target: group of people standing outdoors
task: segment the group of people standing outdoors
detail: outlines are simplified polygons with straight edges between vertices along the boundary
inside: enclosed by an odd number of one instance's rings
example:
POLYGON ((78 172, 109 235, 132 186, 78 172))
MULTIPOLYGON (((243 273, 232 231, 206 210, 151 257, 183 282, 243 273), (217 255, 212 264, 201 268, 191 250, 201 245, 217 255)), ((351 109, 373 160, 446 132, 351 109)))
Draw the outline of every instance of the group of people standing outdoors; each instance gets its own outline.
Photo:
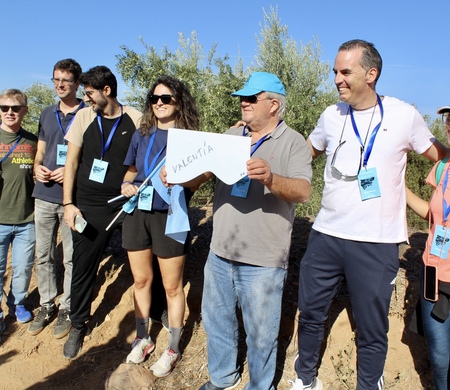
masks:
MULTIPOLYGON (((449 150, 436 140, 415 108, 395 98, 377 94, 376 85, 382 69, 382 58, 372 43, 354 39, 339 46, 333 69, 340 102, 325 109, 307 140, 284 122, 287 90, 275 74, 254 71, 240 90, 231 93, 241 101, 242 125, 230 128, 226 134, 251 138, 251 157, 247 164, 247 176, 231 186, 216 178, 213 206, 213 234, 204 272, 202 319, 207 335, 208 368, 210 379, 200 390, 233 389, 240 384, 242 371, 238 359, 240 311, 245 329, 249 378, 245 390, 274 390, 281 305, 287 272, 295 205, 308 201, 311 189, 311 159, 326 153, 322 206, 312 227, 305 256, 300 260, 299 295, 298 353, 293 363, 297 376, 291 382, 292 390, 324 388, 317 372, 329 307, 344 279, 347 284, 356 329, 358 390, 381 389, 388 344, 387 336, 389 304, 399 265, 398 244, 407 241, 406 204, 430 222, 430 235, 424 255, 424 290, 434 289, 436 294, 421 296, 423 320, 436 389, 447 389, 450 356, 449 293, 450 273, 446 261, 450 245, 445 233, 450 200, 447 191, 449 150), (406 153, 412 150, 437 163, 427 180, 435 189, 430 206, 405 188, 406 153), (437 179, 436 170, 445 172, 437 179)), ((183 272, 189 241, 179 242, 164 234, 171 208, 155 182, 159 180, 171 191, 163 165, 169 128, 200 129, 199 113, 192 95, 182 81, 168 76, 157 79, 148 91, 143 113, 118 102, 116 77, 107 67, 97 66, 83 73, 79 64, 70 58, 55 64, 52 80, 60 102, 42 111, 37 138, 20 126, 27 109, 27 97, 19 90, 7 90, 0 95, 1 124, 0 131, 0 285, 2 289, 8 250, 12 244, 12 281, 6 304, 19 323, 29 323, 29 332, 35 336, 56 318, 53 334, 57 338, 68 336, 62 352, 67 359, 74 359, 80 354, 90 315, 93 289, 99 264, 115 227, 122 225, 122 246, 127 250, 134 281, 136 335, 125 362, 141 364, 156 348, 150 336, 151 308, 165 298, 167 302, 169 341, 166 349, 150 368, 157 378, 169 375, 181 359, 180 340, 184 323, 185 303, 183 272), (35 244, 40 306, 35 316, 24 306, 34 262, 35 244), (57 299, 55 251, 58 226, 61 230, 64 271, 63 294, 57 299), (77 88, 83 85, 84 101, 77 99, 77 88), (164 292, 151 288, 161 278, 164 292)), ((187 204, 197 188, 214 176, 209 171, 184 184, 182 193, 187 204)), ((0 335, 6 328, 0 310, 0 335)), ((438 112, 448 115, 450 107, 445 107, 438 112)))

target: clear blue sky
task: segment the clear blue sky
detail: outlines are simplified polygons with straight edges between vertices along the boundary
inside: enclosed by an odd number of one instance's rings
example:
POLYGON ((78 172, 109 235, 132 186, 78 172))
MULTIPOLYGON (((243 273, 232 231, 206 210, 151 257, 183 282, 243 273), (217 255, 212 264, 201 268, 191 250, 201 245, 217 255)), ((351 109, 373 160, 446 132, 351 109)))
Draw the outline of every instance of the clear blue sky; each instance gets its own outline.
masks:
POLYGON ((450 68, 450 52, 448 48, 450 7, 450 0, 380 0, 376 1, 350 0, 343 2, 332 0, 223 0, 127 0, 67 1, 45 0, 16 0, 1 9, 0 25, 2 30, 3 46, 0 62, 0 90, 7 88, 28 88, 33 82, 50 83, 54 63, 61 59, 71 57, 77 60, 85 70, 97 65, 108 65, 119 78, 119 99, 127 87, 122 83, 116 69, 116 55, 123 53, 119 46, 124 45, 140 53, 145 52, 138 36, 159 51, 165 44, 172 52, 178 48, 178 32, 188 37, 194 29, 206 53, 216 41, 219 55, 229 54, 233 63, 239 52, 248 66, 257 51, 256 37, 263 22, 263 8, 269 13, 271 5, 277 6, 282 25, 287 25, 290 37, 305 44, 317 37, 322 47, 322 60, 332 65, 338 46, 349 39, 360 38, 373 42, 383 57, 384 67, 377 89, 380 94, 394 96, 416 105, 421 113, 434 117, 438 107, 450 104, 450 86, 448 80, 450 68))

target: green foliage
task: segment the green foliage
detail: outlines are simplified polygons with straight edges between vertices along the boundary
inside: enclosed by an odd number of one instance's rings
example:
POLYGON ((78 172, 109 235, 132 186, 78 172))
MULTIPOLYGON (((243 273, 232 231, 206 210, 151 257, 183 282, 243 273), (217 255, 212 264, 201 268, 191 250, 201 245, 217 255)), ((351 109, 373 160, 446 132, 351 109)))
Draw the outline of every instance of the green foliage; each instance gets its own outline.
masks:
POLYGON ((27 130, 33 133, 33 134, 37 134, 38 130, 39 118, 41 113, 44 108, 50 105, 55 104, 56 98, 53 88, 41 83, 33 83, 29 88, 24 91, 28 98, 28 113, 24 118, 22 123, 22 127, 27 130))
POLYGON ((260 35, 257 39, 258 45, 258 53, 255 58, 256 66, 251 70, 258 71, 265 71, 277 74, 285 86, 287 98, 286 112, 285 119, 289 126, 297 130, 307 138, 315 126, 320 115, 326 107, 337 102, 338 98, 335 90, 327 80, 330 72, 330 66, 320 61, 321 50, 319 41, 315 38, 314 45, 311 41, 306 45, 300 44, 300 51, 296 41, 288 37, 288 27, 280 24, 276 8, 271 7, 271 13, 264 12, 264 23, 261 27, 260 35))

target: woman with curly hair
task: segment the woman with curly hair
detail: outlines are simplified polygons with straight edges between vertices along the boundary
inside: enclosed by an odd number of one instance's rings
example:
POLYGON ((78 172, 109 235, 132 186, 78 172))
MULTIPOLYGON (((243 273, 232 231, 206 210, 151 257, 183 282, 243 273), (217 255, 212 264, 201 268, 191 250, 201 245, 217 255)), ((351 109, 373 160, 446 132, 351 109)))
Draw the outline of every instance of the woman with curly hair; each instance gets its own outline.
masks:
MULTIPOLYGON (((168 215, 168 205, 154 189, 149 181, 146 187, 139 192, 139 206, 131 213, 126 215, 123 224, 123 247, 127 250, 134 281, 134 292, 136 331, 136 337, 132 344, 132 350, 127 359, 127 363, 141 363, 156 347, 149 334, 149 314, 151 303, 151 287, 153 278, 152 255, 157 257, 167 298, 169 323, 169 344, 160 358, 151 368, 155 376, 162 377, 169 375, 181 357, 179 343, 184 320, 185 304, 185 297, 183 289, 183 272, 188 243, 188 240, 183 244, 165 235, 165 228, 168 215)), ((195 102, 189 91, 182 82, 172 77, 166 76, 158 79, 148 92, 140 128, 133 136, 124 164, 129 167, 122 185, 122 194, 127 197, 134 196, 145 179, 166 155, 168 128, 180 128, 196 130, 199 128, 199 117, 195 102)), ((186 188, 185 193, 187 204, 193 192, 186 188)))

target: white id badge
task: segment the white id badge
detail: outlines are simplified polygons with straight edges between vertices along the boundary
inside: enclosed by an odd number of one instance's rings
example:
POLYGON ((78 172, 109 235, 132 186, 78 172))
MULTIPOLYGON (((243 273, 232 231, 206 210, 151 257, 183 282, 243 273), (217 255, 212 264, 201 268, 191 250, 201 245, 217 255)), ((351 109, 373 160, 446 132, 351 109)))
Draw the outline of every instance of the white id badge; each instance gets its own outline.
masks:
POLYGON ((358 175, 358 182, 362 201, 366 200, 379 197, 381 196, 378 179, 377 175, 376 168, 371 168, 367 169, 362 169, 358 175))
POLYGON ((248 177, 249 176, 245 176, 245 177, 241 179, 233 185, 231 192, 232 197, 233 196, 245 198, 247 197, 248 192, 251 181, 248 177))
POLYGON ((147 186, 139 193, 138 208, 138 209, 142 210, 151 211, 154 191, 154 187, 152 186, 147 186))
POLYGON ((441 258, 445 260, 447 259, 448 252, 450 248, 450 239, 447 228, 441 225, 436 225, 431 248, 430 253, 441 258))
POLYGON ((94 159, 93 166, 92 166, 90 174, 89 179, 96 182, 103 183, 104 181, 108 166, 109 163, 105 161, 97 159, 94 159))
POLYGON ((59 144, 58 143, 57 148, 56 165, 64 166, 66 162, 66 158, 68 147, 68 145, 63 144, 59 144))

